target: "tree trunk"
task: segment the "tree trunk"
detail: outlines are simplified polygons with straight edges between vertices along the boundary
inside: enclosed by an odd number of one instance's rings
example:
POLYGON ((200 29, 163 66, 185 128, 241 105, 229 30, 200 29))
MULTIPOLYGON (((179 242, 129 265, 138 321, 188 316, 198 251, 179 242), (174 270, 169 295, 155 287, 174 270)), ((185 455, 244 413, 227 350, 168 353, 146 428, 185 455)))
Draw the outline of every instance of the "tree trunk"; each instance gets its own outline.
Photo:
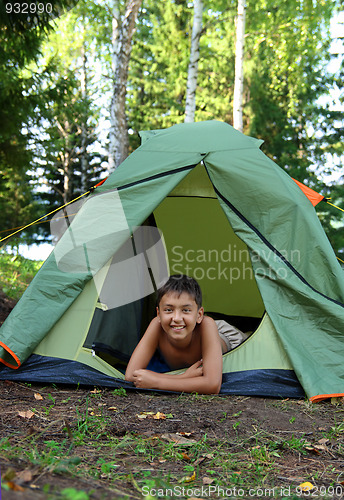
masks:
POLYGON ((113 171, 128 155, 129 146, 127 121, 125 109, 127 84, 129 62, 130 60, 132 38, 135 30, 135 25, 139 10, 142 0, 127 0, 125 8, 125 13, 121 17, 119 6, 119 0, 115 0, 113 10, 112 35, 112 45, 113 49, 112 62, 113 92, 110 109, 109 158, 108 156, 109 172, 113 171))
POLYGON ((198 70, 198 66, 200 47, 200 41, 202 26, 203 0, 194 0, 194 13, 192 34, 190 56, 188 71, 185 110, 185 122, 194 122, 195 118, 196 102, 196 94, 198 70))
MULTIPOLYGON (((88 171, 87 144, 87 116, 84 111, 82 115, 81 130, 81 150, 80 159, 81 181, 81 192, 83 193, 88 190, 88 171)), ((87 59, 85 43, 85 38, 82 45, 82 58, 81 81, 81 91, 83 103, 85 103, 88 95, 87 80, 87 59)))
POLYGON ((233 109, 233 127, 242 132, 243 132, 243 103, 244 73, 243 69, 244 55, 245 21, 245 12, 246 8, 245 4, 245 0, 238 0, 237 22, 236 29, 235 75, 233 109))

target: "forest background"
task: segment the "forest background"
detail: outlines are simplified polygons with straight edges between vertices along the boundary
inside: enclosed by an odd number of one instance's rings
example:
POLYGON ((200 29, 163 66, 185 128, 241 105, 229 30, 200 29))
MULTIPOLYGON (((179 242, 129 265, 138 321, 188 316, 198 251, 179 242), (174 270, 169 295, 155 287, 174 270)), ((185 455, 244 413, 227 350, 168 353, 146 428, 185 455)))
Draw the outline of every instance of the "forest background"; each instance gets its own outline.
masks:
MULTIPOLYGON (((0 13, 0 239, 83 194, 103 178, 140 144, 139 131, 167 127, 186 121, 186 97, 192 56, 193 27, 196 21, 196 7, 203 9, 198 37, 200 53, 196 55, 195 121, 216 119, 232 124, 235 75, 237 0, 207 0, 190 2, 179 0, 54 0, 54 7, 60 9, 52 21, 46 10, 26 17, 12 11, 9 15, 3 8, 11 2, 2 2, 0 13)), ((344 63, 340 33, 333 38, 330 21, 343 14, 343 0, 247 0, 244 37, 242 111, 243 133, 264 140, 262 151, 293 177, 330 198, 332 203, 344 208, 343 142, 344 63)), ((316 209, 337 256, 344 260, 344 213, 322 201, 316 209)), ((45 242, 50 238, 48 217, 1 243, 15 248, 21 243, 45 242)), ((52 5, 46 0, 39 5, 52 5)))

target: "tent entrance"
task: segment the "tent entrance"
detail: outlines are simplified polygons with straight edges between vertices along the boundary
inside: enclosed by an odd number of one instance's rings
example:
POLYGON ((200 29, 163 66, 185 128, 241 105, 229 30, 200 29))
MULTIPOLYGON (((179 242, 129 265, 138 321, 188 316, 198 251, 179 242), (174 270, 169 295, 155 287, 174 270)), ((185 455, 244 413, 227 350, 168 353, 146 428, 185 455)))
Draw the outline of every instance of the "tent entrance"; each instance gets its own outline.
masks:
POLYGON ((238 318, 254 318, 261 319, 265 308, 255 278, 248 249, 245 243, 236 236, 220 204, 204 166, 200 164, 191 171, 185 178, 155 210, 154 215, 157 226, 163 234, 168 258, 170 274, 178 274, 182 273, 193 276, 200 284, 203 294, 203 304, 206 311, 238 318))
POLYGON ((188 274, 199 281, 203 293, 203 303, 206 313, 216 319, 223 319, 245 332, 257 330, 264 312, 264 306, 254 276, 247 247, 234 233, 222 209, 203 165, 197 165, 155 210, 148 220, 125 243, 115 255, 100 289, 99 298, 84 345, 108 363, 123 372, 133 351, 155 313, 156 288, 170 274, 188 274))

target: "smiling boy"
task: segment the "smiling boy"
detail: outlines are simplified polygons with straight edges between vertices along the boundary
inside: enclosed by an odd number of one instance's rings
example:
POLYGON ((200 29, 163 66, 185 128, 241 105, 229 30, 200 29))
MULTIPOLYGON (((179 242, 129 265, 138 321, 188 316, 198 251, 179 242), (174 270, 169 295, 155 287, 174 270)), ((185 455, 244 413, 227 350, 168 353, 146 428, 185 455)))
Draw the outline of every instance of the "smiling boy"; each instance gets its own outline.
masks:
POLYGON ((136 387, 177 391, 184 392, 197 392, 203 394, 216 394, 220 392, 222 377, 222 346, 216 323, 212 318, 204 315, 204 310, 202 306, 202 293, 196 280, 184 275, 174 275, 158 290, 157 307, 157 317, 152 320, 144 335, 134 351, 128 364, 125 376, 126 380, 132 381, 136 387), (183 368, 187 368, 185 372, 180 374, 157 373, 146 368, 156 350, 160 351, 161 355, 172 370, 183 368))

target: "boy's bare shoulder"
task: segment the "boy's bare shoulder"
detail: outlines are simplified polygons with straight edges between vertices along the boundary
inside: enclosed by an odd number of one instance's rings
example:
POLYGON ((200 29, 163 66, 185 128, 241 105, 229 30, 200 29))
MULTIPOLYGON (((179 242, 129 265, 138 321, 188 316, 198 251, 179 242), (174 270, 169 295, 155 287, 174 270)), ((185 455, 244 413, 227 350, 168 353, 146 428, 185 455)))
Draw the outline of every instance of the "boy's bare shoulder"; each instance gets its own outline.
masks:
POLYGON ((160 326, 159 318, 156 316, 151 320, 151 323, 150 324, 154 325, 158 325, 160 326))
POLYGON ((161 325, 158 318, 154 317, 151 321, 143 336, 145 338, 155 338, 160 337, 162 330, 161 325))
POLYGON ((212 318, 208 316, 204 315, 202 319, 202 322, 196 327, 200 332, 202 337, 204 335, 209 338, 209 336, 211 337, 219 335, 218 334, 218 329, 216 323, 213 318, 212 318))
POLYGON ((209 316, 204 315, 202 321, 201 325, 202 324, 204 328, 209 329, 216 329, 217 332, 217 326, 214 320, 214 319, 209 316))
POLYGON ((210 326, 210 328, 217 328, 217 326, 214 320, 209 316, 204 315, 201 322, 197 324, 196 323, 195 330, 196 330, 200 329, 202 326, 202 329, 206 328, 207 330, 210 326))
POLYGON ((213 318, 209 317, 211 316, 204 315, 202 321, 202 322, 205 321, 206 323, 207 324, 216 325, 216 324, 213 318))

